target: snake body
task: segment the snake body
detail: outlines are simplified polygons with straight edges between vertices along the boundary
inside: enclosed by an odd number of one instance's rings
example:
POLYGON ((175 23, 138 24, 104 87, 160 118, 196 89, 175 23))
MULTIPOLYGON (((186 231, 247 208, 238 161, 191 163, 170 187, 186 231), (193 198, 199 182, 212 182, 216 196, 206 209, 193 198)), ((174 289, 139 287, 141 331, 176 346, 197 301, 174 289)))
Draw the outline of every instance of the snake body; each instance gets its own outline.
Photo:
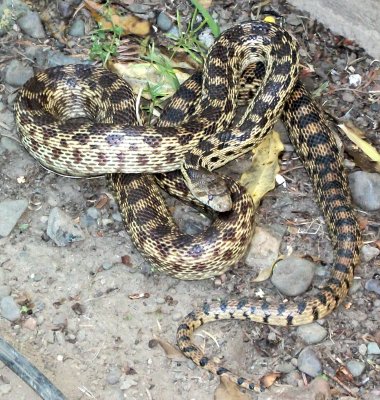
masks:
POLYGON ((232 199, 231 210, 219 215, 211 228, 198 238, 189 238, 178 232, 159 195, 152 176, 141 176, 134 173, 165 173, 155 178, 175 193, 214 207, 213 194, 215 176, 209 172, 248 151, 262 140, 281 114, 288 129, 290 137, 310 177, 335 246, 335 258, 330 279, 316 297, 294 303, 269 304, 265 301, 231 300, 207 304, 187 316, 178 328, 177 341, 181 350, 198 365, 218 375, 225 375, 242 387, 255 390, 254 384, 213 363, 191 341, 192 332, 206 322, 222 319, 245 319, 275 325, 301 325, 326 316, 342 302, 351 284, 359 253, 360 233, 351 205, 347 181, 334 137, 321 112, 298 79, 298 55, 296 43, 287 32, 274 25, 256 21, 236 26, 224 32, 210 50, 203 73, 187 81, 174 97, 158 126, 153 128, 136 126, 132 93, 128 86, 110 73, 87 66, 66 66, 41 72, 24 86, 15 102, 16 120, 24 146, 43 165, 60 173, 81 176, 109 174, 129 232, 137 247, 160 269, 181 279, 201 279, 224 272, 246 251, 252 231, 253 206, 243 188, 227 179, 223 182, 232 199), (265 72, 261 84, 243 116, 233 129, 230 125, 235 112, 240 77, 243 70, 256 62, 265 62, 265 72), (86 118, 80 125, 71 118, 86 118), (199 196, 199 186, 204 192, 205 196, 199 196), (178 172, 168 172, 180 169, 183 177, 178 172))

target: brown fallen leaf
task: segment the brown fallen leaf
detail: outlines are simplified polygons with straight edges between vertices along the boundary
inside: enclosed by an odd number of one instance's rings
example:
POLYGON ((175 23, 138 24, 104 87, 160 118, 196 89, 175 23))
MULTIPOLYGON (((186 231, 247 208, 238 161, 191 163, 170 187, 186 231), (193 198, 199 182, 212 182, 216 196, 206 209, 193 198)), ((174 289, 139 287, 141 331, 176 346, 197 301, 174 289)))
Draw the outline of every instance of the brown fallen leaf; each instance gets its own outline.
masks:
POLYGON ((247 400, 251 399, 251 396, 240 391, 237 385, 232 382, 225 376, 221 376, 219 385, 216 390, 214 394, 214 400, 247 400))
POLYGON ((354 377, 345 365, 340 365, 335 374, 335 377, 340 380, 339 381, 343 382, 352 383, 354 382, 354 377))
POLYGON ((148 293, 136 293, 128 295, 128 298, 132 300, 135 300, 145 298, 149 298, 150 296, 150 294, 148 293))
POLYGON ((155 337, 154 340, 161 346, 165 353, 167 357, 168 358, 175 361, 182 362, 188 359, 183 355, 183 353, 171 344, 165 340, 162 339, 158 337, 155 337))
POLYGON ((121 28, 122 32, 121 37, 130 34, 134 34, 140 36, 147 36, 150 32, 151 27, 148 21, 137 17, 133 15, 127 15, 121 16, 117 14, 117 10, 113 7, 103 7, 103 5, 99 4, 94 1, 88 0, 83 0, 86 7, 90 12, 92 16, 98 23, 102 29, 111 29, 116 26, 121 28))
POLYGON ((270 372, 262 377, 260 380, 261 385, 266 388, 268 388, 273 385, 278 378, 281 377, 281 373, 277 372, 270 372))

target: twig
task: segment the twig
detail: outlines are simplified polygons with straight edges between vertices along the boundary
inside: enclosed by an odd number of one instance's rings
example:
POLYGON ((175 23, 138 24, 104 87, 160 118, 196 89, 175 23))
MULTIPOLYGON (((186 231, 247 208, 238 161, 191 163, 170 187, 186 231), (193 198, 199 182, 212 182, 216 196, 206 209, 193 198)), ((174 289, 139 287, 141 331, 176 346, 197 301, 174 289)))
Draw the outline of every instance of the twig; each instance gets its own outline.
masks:
POLYGON ((340 381, 337 377, 333 376, 327 372, 326 371, 322 371, 324 372, 322 373, 331 379, 344 389, 349 395, 357 399, 359 398, 356 394, 351 391, 344 383, 340 381))

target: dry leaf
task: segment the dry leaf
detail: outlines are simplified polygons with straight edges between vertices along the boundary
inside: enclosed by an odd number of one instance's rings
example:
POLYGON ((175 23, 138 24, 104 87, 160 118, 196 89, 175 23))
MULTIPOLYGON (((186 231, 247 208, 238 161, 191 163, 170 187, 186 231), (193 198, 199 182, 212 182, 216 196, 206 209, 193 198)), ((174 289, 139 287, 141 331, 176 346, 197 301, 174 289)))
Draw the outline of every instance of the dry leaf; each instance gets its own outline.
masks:
MULTIPOLYGON (((127 81, 131 86, 134 92, 138 94, 141 90, 146 88, 147 84, 152 86, 159 85, 161 97, 165 98, 173 95, 176 89, 172 83, 168 79, 168 75, 162 74, 152 63, 146 62, 135 62, 123 63, 110 61, 107 65, 109 69, 117 74, 127 81)), ((180 84, 182 84, 190 75, 175 69, 174 72, 180 84)), ((143 92, 143 97, 150 100, 149 92, 143 92)))
POLYGON ((340 380, 338 381, 352 383, 354 382, 354 378, 353 376, 346 366, 342 365, 341 365, 336 372, 335 377, 340 380))
POLYGON ((128 295, 128 298, 132 300, 135 300, 145 298, 149 298, 150 296, 150 294, 148 293, 136 293, 128 295))
POLYGON ((252 279, 251 282, 262 282, 269 279, 270 278, 272 274, 273 268, 275 264, 274 264, 270 266, 262 269, 259 273, 256 278, 252 279))
POLYGON ((175 361, 181 362, 187 359, 182 352, 168 342, 164 340, 157 337, 155 337, 155 339, 160 346, 161 346, 165 353, 167 357, 168 358, 175 361))
POLYGON ((260 380, 261 385, 266 388, 268 388, 274 384, 277 379, 281 376, 281 373, 277 372, 270 372, 262 377, 260 380))
POLYGON ((250 400, 251 396, 247 394, 241 392, 237 385, 231 382, 227 377, 223 376, 221 376, 220 380, 220 384, 217 388, 214 395, 214 400, 250 400))
POLYGON ((347 136, 371 161, 376 163, 375 169, 380 173, 380 155, 377 151, 376 148, 364 140, 365 134, 351 123, 347 123, 343 124, 339 124, 338 126, 347 136))
POLYGON ((280 139, 278 132, 274 131, 267 136, 259 146, 255 150, 252 165, 249 171, 245 173, 241 176, 240 183, 245 186, 252 197, 256 207, 259 205, 260 201, 264 195, 275 187, 276 176, 280 169, 278 159, 278 155, 283 151, 284 147, 280 139))
POLYGON ((111 29, 117 26, 123 29, 122 36, 129 34, 134 34, 140 36, 147 36, 150 32, 150 23, 143 19, 137 17, 133 15, 126 15, 122 16, 118 15, 116 9, 112 7, 104 7, 102 5, 90 0, 83 0, 86 7, 90 12, 92 16, 99 24, 104 29, 111 29))

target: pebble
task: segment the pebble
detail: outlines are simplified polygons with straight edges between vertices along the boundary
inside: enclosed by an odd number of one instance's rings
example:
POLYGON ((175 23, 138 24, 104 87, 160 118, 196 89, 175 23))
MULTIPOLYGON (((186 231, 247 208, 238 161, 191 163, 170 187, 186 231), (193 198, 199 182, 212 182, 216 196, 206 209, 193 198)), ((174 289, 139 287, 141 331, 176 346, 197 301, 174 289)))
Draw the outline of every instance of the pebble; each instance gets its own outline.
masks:
POLYGON ((114 385, 118 383, 122 374, 121 369, 116 366, 111 366, 107 375, 106 380, 109 385, 114 385))
POLYGON ((69 30, 69 35, 76 37, 81 37, 85 35, 85 25, 83 20, 79 18, 75 19, 69 30))
POLYGON ((4 77, 4 81, 8 84, 12 86, 21 86, 25 84, 34 74, 33 68, 29 66, 26 66, 21 62, 17 60, 13 60, 7 65, 4 77))
POLYGON ((174 312, 172 315, 172 320, 174 321, 178 321, 182 319, 183 318, 183 314, 180 312, 174 312))
POLYGON ((352 103, 356 100, 356 99, 355 95, 351 92, 344 92, 342 96, 342 99, 347 102, 352 103))
POLYGON ((168 17, 166 13, 162 12, 158 15, 157 20, 157 24, 158 28, 165 32, 169 31, 172 28, 173 24, 172 20, 168 17))
POLYGON ((367 346, 364 344, 360 344, 358 350, 360 354, 364 356, 365 354, 366 356, 367 350, 367 346))
POLYGON ((71 243, 84 240, 85 238, 84 232, 82 231, 78 225, 74 224, 71 218, 61 210, 57 206, 51 210, 49 216, 47 230, 47 235, 54 241, 57 246, 66 246, 71 243))
POLYGON ((276 366, 275 370, 282 373, 289 373, 293 371, 294 369, 294 365, 293 367, 292 363, 285 363, 287 362, 280 364, 276 366))
POLYGON ((189 235, 196 235, 205 230, 210 224, 210 220, 203 215, 197 212, 189 206, 185 205, 179 205, 174 208, 173 217, 176 221, 180 230, 189 235))
POLYGON ((40 18, 37 12, 30 12, 18 19, 17 22, 23 32, 28 35, 34 38, 39 39, 45 38, 46 35, 40 18))
POLYGON ((137 14, 144 14, 150 11, 151 7, 150 5, 147 5, 135 3, 129 5, 128 8, 132 13, 137 14))
POLYGON ((12 322, 16 321, 17 320, 21 317, 20 307, 19 306, 11 296, 6 296, 1 299, 0 304, 0 311, 2 316, 6 319, 12 322))
POLYGON ((12 388, 11 384, 9 383, 3 383, 1 384, 0 385, 0 396, 6 395, 7 394, 11 392, 12 388))
POLYGON ((260 227, 256 227, 256 229, 252 240, 246 257, 245 262, 248 266, 253 268, 258 271, 271 266, 277 260, 280 246, 280 241, 278 237, 273 235, 272 233, 260 227))
POLYGON ((100 214, 97 208, 95 207, 91 207, 87 209, 86 214, 91 218, 95 220, 99 218, 100 214))
POLYGON ((0 203, 0 222, 1 220, 0 229, 0 237, 5 237, 9 235, 17 223, 19 219, 27 208, 29 202, 25 199, 21 199, 17 200, 6 200, 0 203))
POLYGON ((319 343, 324 340, 328 333, 326 329, 319 324, 317 323, 310 323, 312 324, 303 325, 298 327, 297 330, 297 334, 305 343, 310 345, 313 344, 319 343))
POLYGON ((298 369, 303 372, 310 376, 314 377, 318 375, 322 372, 322 366, 320 361, 314 351, 309 347, 304 348, 299 355, 297 363, 298 369))
POLYGON ((110 270, 112 268, 114 264, 110 263, 112 262, 107 261, 102 264, 102 268, 105 270, 110 270))
POLYGON ((370 342, 369 344, 368 342, 367 348, 368 354, 379 355, 380 353, 380 349, 379 345, 375 342, 370 342))
POLYGON ((379 295, 380 295, 380 280, 378 279, 371 279, 367 281, 366 280, 365 288, 366 290, 374 292, 379 295))
POLYGON ((311 283, 314 275, 315 265, 311 262, 307 260, 294 257, 291 256, 284 260, 279 261, 274 268, 271 280, 272 284, 283 294, 289 296, 296 296, 303 293, 307 290, 311 283))
POLYGON ((362 246, 360 254, 362 261, 367 262, 369 262, 380 254, 380 250, 375 247, 368 244, 362 246))
POLYGON ((124 376, 120 386, 121 391, 122 390, 127 390, 134 386, 138 385, 138 382, 130 376, 124 376))
POLYGON ((380 174, 376 173, 370 173, 362 171, 356 171, 356 172, 349 174, 349 181, 353 199, 358 206, 364 210, 369 211, 375 211, 380 209, 380 174))
POLYGON ((347 367, 351 373, 354 377, 358 377, 363 373, 365 368, 365 364, 363 362, 356 360, 351 360, 346 363, 347 367))
POLYGON ((212 34, 211 30, 208 28, 207 28, 203 30, 198 36, 199 41, 205 45, 207 49, 208 48, 211 47, 215 40, 214 36, 212 34))
POLYGON ((6 297, 10 295, 11 293, 11 288, 8 286, 4 285, 0 285, 0 299, 3 299, 1 298, 6 297))

